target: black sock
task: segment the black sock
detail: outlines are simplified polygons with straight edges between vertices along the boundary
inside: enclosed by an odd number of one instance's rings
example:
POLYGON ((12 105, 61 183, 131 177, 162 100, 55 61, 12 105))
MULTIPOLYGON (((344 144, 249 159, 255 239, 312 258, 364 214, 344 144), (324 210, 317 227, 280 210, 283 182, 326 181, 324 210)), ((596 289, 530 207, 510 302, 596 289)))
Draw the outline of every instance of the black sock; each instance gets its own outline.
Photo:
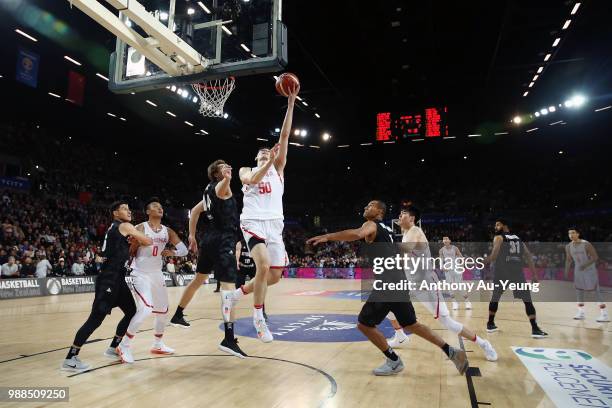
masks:
POLYGON ((68 353, 66 357, 66 359, 70 359, 74 356, 78 355, 80 348, 79 347, 71 346, 68 353))
POLYGON ((441 347, 445 354, 449 357, 450 357, 450 346, 446 343, 441 347))
POLYGON ((494 320, 495 316, 496 315, 490 314, 488 319, 488 323, 493 324, 494 324, 494 320))
POLYGON ((539 328, 536 322, 536 318, 534 317, 535 318, 530 318, 529 320, 532 327, 532 331, 533 330, 539 329, 539 328))
POLYGON ((229 341, 233 341, 234 339, 234 323, 232 322, 226 322, 224 323, 225 333, 225 339, 229 341))
POLYGON ((395 353, 391 347, 390 347, 385 351, 383 353, 384 355, 393 361, 397 361, 399 358, 399 356, 395 353))
POLYGON ((183 317, 183 314, 184 308, 180 306, 177 306, 176 312, 175 312, 174 316, 177 317, 183 317))
POLYGON ((122 339, 122 337, 116 336, 115 336, 111 342, 110 347, 112 348, 116 348, 118 346, 122 339))

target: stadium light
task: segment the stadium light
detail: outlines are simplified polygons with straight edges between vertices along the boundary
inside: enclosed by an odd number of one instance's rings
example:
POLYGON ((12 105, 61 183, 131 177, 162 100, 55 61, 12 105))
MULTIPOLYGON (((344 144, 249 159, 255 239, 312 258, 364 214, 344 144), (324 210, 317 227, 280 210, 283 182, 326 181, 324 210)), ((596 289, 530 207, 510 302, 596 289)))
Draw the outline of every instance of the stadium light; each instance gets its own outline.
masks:
POLYGON ((552 45, 552 47, 556 47, 559 43, 560 42, 560 38, 558 36, 554 41, 552 45))
POLYGON ((187 13, 189 15, 193 15, 195 13, 195 9, 191 8, 188 8, 187 13))
POLYGON ((555 106, 550 106, 548 109, 549 112, 555 112, 556 110, 555 106))
POLYGON ((159 17, 161 21, 165 21, 168 20, 168 16, 169 17, 167 12, 160 12, 159 17))
POLYGON ((535 114, 536 117, 539 117, 540 115, 540 113, 536 111, 535 114))
POLYGON ((527 91, 525 91, 523 95, 523 97, 526 97, 527 96, 529 92, 527 91))
POLYGON ((569 26, 571 22, 571 19, 567 19, 562 28, 562 30, 566 30, 569 26))
POLYGON ((170 89, 172 92, 175 92, 177 88, 175 85, 172 85, 170 89))
POLYGON ((299 136, 300 134, 300 129, 295 129, 294 134, 295 136, 299 136))
POLYGON ((537 74, 540 74, 543 70, 543 66, 540 66, 537 71, 537 74))
POLYGON ((522 118, 518 115, 514 117, 512 121, 516 124, 520 124, 522 122, 522 118))
POLYGON ((281 129, 279 128, 275 128, 274 132, 276 133, 280 133, 281 129))
POLYGON ((548 61, 550 59, 551 55, 550 53, 548 54, 546 54, 545 58, 544 56, 544 61, 548 61))
POLYGON ((224 119, 228 119, 229 115, 228 113, 224 113, 223 116, 224 119))
POLYGON ((64 60, 65 58, 68 62, 69 61, 78 66, 79 66, 83 65, 79 62, 68 56, 64 56, 64 60))
POLYGON ((545 115, 549 114, 548 113, 548 109, 547 108, 543 108, 540 110, 540 114, 545 115))
POLYGON ((301 130, 300 134, 302 137, 306 137, 308 132, 306 132, 308 131, 304 129, 302 130, 301 130))
POLYGON ((200 1, 197 3, 207 14, 211 14, 211 11, 200 1))
POLYGON ((326 133, 323 133, 322 137, 323 141, 329 141, 331 137, 331 135, 329 133, 325 132, 326 133))
POLYGON ((570 14, 572 15, 576 14, 577 11, 581 4, 580 2, 577 2, 574 6, 570 14))
POLYGON ((34 42, 38 42, 38 40, 34 37, 26 33, 19 29, 15 29, 15 32, 23 36, 24 37, 29 39, 34 42))

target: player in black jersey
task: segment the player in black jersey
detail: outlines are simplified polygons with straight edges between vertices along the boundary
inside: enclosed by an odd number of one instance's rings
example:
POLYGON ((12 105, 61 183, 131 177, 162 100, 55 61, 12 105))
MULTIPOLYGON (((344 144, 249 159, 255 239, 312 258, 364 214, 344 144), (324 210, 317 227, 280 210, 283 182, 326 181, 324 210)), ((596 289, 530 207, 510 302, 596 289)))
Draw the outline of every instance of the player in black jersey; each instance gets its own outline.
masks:
POLYGON ((143 246, 152 245, 152 240, 144 234, 136 229, 131 223, 131 212, 126 201, 117 201, 111 205, 110 209, 113 221, 106 233, 102 249, 102 253, 105 259, 100 273, 95 282, 95 296, 89 317, 78 331, 66 357, 61 366, 61 370, 72 371, 79 371, 86 370, 89 366, 81 361, 78 356, 80 349, 90 336, 100 325, 113 308, 118 307, 123 311, 124 315, 117 326, 116 334, 111 343, 110 348, 117 348, 128 327, 130 321, 136 312, 136 306, 131 292, 125 280, 129 255, 129 243, 128 238, 137 240, 143 246))
MULTIPOLYGON (((498 329, 494 322, 495 315, 498 309, 498 303, 504 291, 501 281, 507 281, 510 283, 522 284, 526 284, 523 268, 523 256, 531 269, 532 277, 532 283, 538 282, 532 256, 526 245, 522 242, 518 236, 510 232, 508 222, 502 219, 497 219, 495 225, 495 234, 492 253, 483 261, 494 265, 494 280, 495 286, 489 306, 489 317, 487 325, 487 332, 496 332, 498 329)), ((547 337, 549 335, 539 328, 536 321, 536 311, 531 298, 531 294, 529 290, 514 290, 514 298, 520 298, 524 303, 526 312, 532 327, 532 338, 539 338, 547 337)))
MULTIPOLYGON (((454 349, 428 327, 417 322, 415 311, 409 298, 405 301, 388 301, 372 300, 374 292, 364 304, 358 317, 358 328, 386 357, 385 363, 372 371, 376 375, 384 376, 396 374, 403 370, 404 366, 400 358, 388 344, 384 335, 376 328, 390 313, 394 314, 396 319, 402 327, 440 347, 453 362, 462 375, 467 369, 467 359, 464 351, 454 349)), ((314 237, 307 240, 307 244, 316 245, 330 241, 352 241, 363 240, 367 243, 388 243, 390 247, 390 254, 396 252, 392 247, 394 233, 392 229, 382 223, 386 212, 386 206, 384 202, 375 200, 368 203, 364 210, 363 216, 367 221, 359 228, 340 231, 314 237)))
POLYGON ((239 239, 239 220, 237 204, 230 187, 232 167, 222 160, 216 160, 208 166, 208 175, 210 182, 205 189, 202 201, 192 208, 189 224, 189 250, 198 251, 198 244, 195 236, 197 223, 201 213, 205 214, 209 223, 209 227, 205 230, 199 250, 196 277, 185 290, 175 313, 171 320, 172 325, 182 327, 189 327, 189 323, 185 321, 183 313, 184 309, 213 270, 216 279, 221 282, 221 308, 225 329, 225 337, 219 346, 220 350, 240 358, 248 356, 239 347, 233 331, 234 287, 237 271, 235 255, 236 243, 239 239))

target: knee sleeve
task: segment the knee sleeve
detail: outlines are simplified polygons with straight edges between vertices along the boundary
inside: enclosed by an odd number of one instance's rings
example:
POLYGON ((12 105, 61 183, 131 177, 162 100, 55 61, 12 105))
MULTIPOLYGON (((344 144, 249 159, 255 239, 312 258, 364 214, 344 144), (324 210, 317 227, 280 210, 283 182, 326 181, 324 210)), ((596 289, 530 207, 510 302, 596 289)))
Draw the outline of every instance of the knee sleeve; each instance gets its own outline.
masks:
POLYGON ((440 316, 439 319, 440 323, 444 326, 450 331, 456 334, 459 334, 462 330, 464 325, 456 321, 448 316, 440 316))

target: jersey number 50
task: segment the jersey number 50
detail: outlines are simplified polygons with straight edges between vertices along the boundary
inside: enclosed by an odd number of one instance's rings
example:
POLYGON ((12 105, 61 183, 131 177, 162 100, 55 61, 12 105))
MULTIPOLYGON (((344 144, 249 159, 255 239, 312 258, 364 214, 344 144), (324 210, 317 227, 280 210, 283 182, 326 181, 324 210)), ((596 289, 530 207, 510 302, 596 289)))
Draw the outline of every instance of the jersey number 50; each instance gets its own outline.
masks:
POLYGON ((260 182, 259 184, 258 182, 259 194, 269 194, 273 191, 272 190, 270 182, 260 182))

